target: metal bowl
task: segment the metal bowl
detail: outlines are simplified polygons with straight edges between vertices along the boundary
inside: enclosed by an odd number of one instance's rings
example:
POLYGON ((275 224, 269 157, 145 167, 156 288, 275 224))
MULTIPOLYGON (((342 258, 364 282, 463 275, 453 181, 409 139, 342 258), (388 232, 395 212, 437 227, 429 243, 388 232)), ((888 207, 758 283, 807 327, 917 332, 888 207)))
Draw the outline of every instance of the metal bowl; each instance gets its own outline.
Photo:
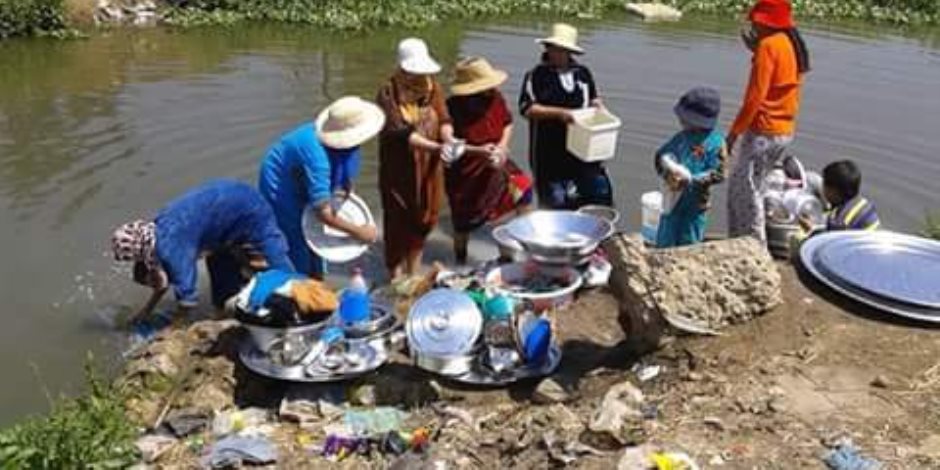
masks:
POLYGON ((621 215, 619 211, 612 207, 600 205, 589 205, 580 208, 576 211, 579 213, 595 216, 606 220, 615 226, 619 222, 621 215))
POLYGON ((326 322, 322 322, 316 324, 283 328, 278 328, 258 326, 242 323, 242 325, 248 332, 257 350, 266 353, 270 350, 270 346, 279 341, 283 341, 286 337, 299 335, 307 338, 312 336, 319 332, 326 326, 326 322))
POLYGON ((614 232, 613 224, 601 217, 569 211, 542 211, 532 212, 514 219, 506 225, 507 234, 522 245, 525 251, 553 258, 577 256, 585 256, 596 250, 597 246, 614 232))
POLYGON ((363 338, 387 331, 391 327, 395 324, 396 319, 392 308, 386 305, 378 303, 371 303, 370 320, 348 324, 344 323, 339 319, 339 315, 335 315, 329 320, 332 325, 341 327, 346 335, 351 338, 363 338))

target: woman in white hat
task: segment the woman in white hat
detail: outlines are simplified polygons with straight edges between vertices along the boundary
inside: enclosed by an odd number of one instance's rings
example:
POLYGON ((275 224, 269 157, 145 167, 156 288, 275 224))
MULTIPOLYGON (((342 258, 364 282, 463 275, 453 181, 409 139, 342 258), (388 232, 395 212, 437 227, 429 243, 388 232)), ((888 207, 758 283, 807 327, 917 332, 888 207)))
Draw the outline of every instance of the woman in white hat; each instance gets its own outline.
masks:
POLYGON ((388 118, 379 136, 379 183, 382 199, 386 267, 393 278, 406 274, 414 274, 420 265, 425 240, 437 223, 444 187, 442 153, 453 141, 453 130, 441 86, 433 77, 442 68, 431 56, 424 41, 409 37, 398 44, 398 69, 379 90, 377 101, 388 118))
POLYGON ((586 205, 613 205, 612 188, 605 169, 600 162, 587 163, 570 154, 566 149, 567 124, 573 121, 572 110, 602 105, 590 70, 575 60, 573 56, 583 54, 583 50, 577 43, 577 30, 572 26, 560 23, 553 25, 551 37, 536 40, 545 47, 541 62, 526 74, 519 100, 520 113, 530 121, 530 163, 535 179, 540 205, 555 209, 573 209, 586 205))
POLYGON ((359 147, 378 133, 385 123, 384 112, 375 104, 350 95, 337 100, 320 113, 315 122, 307 122, 283 136, 269 149, 261 167, 259 182, 260 191, 273 208, 279 225, 288 241, 290 258, 298 271, 320 279, 325 271, 324 262, 306 245, 301 222, 303 212, 308 205, 318 208, 318 216, 323 223, 365 243, 373 243, 377 236, 377 229, 371 225, 356 226, 338 217, 329 203, 336 192, 349 193, 358 174, 360 155, 359 147))
POLYGON ((509 148, 512 132, 512 116, 499 88, 507 79, 507 73, 493 68, 485 58, 471 57, 457 63, 455 70, 455 81, 451 88, 451 97, 447 100, 448 110, 452 118, 456 137, 465 140, 467 150, 461 158, 451 163, 445 170, 446 191, 449 200, 454 231, 454 251, 457 264, 466 264, 469 233, 489 222, 494 222, 508 215, 527 211, 533 199, 531 179, 509 159, 509 148))

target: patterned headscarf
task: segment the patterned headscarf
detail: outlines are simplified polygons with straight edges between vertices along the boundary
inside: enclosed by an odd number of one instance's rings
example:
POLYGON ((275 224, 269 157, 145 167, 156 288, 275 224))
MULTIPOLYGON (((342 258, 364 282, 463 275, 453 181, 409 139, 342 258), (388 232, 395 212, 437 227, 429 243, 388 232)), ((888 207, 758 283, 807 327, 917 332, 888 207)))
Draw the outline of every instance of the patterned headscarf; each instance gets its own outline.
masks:
POLYGON ((155 250, 155 223, 141 220, 137 220, 125 224, 116 229, 112 236, 112 250, 116 261, 128 261, 143 262, 149 272, 158 268, 155 250))

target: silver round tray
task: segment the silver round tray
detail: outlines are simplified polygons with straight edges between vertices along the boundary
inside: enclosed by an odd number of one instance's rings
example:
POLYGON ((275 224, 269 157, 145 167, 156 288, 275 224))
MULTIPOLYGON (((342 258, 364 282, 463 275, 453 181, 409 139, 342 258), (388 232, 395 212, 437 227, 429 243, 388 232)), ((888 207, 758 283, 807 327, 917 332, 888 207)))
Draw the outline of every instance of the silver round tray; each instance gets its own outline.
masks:
POLYGON ((356 378, 369 373, 381 367, 388 359, 387 352, 367 340, 350 342, 363 351, 363 355, 366 359, 361 366, 351 371, 336 372, 316 367, 316 362, 308 368, 302 365, 290 366, 282 366, 272 363, 267 355, 257 349, 251 341, 243 341, 239 349, 239 358, 245 367, 259 375, 279 380, 295 382, 315 383, 336 382, 356 378), (320 373, 311 374, 312 370, 320 373))
POLYGON ((815 236, 803 243, 800 252, 800 261, 803 267, 815 278, 823 284, 837 292, 861 303, 891 314, 910 319, 933 323, 940 323, 940 309, 927 308, 877 295, 847 283, 837 276, 834 276, 818 263, 818 256, 820 252, 827 244, 846 236, 858 236, 847 232, 832 232, 815 236))
POLYGON ((540 366, 536 367, 522 367, 515 370, 513 374, 499 377, 487 373, 474 367, 471 371, 465 374, 456 376, 449 376, 448 378, 456 382, 473 385, 490 386, 503 386, 511 384, 518 381, 533 378, 544 377, 552 374, 559 367, 562 357, 562 352, 557 344, 552 344, 548 354, 547 360, 540 366))
POLYGON ((817 251, 814 263, 831 275, 852 286, 876 295, 925 308, 940 309, 940 242, 889 232, 856 232, 832 239, 817 251))

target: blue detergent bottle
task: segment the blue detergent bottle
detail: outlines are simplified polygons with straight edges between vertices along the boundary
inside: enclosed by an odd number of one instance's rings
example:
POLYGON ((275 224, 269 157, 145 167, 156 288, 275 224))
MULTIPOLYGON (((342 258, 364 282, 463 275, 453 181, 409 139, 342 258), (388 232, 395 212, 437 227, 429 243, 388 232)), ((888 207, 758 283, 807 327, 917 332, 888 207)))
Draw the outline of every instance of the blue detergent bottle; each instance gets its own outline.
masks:
POLYGON ((368 290, 367 284, 360 268, 354 268, 352 276, 347 287, 343 292, 340 299, 339 310, 339 316, 344 324, 353 324, 369 320, 371 309, 371 301, 368 290))

